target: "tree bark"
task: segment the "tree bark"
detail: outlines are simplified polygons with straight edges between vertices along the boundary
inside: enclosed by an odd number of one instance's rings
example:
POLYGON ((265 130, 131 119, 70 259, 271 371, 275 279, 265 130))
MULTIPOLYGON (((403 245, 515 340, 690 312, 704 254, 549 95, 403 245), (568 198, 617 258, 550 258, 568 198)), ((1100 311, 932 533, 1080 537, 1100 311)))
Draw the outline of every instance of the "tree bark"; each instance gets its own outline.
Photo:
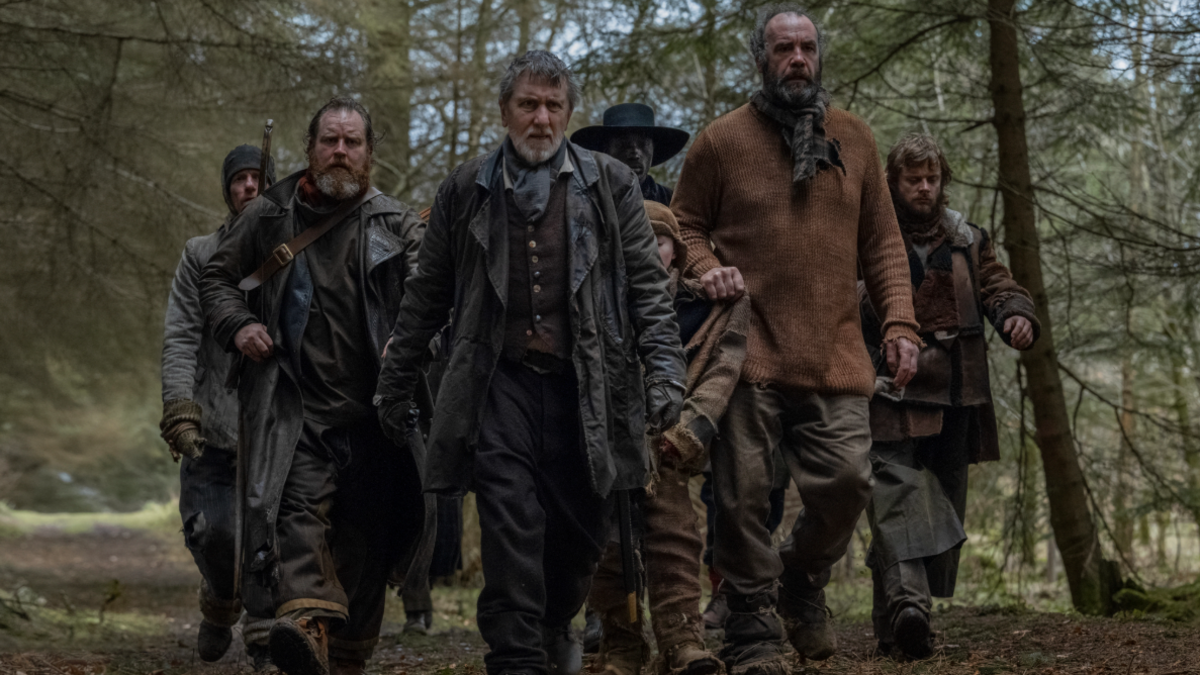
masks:
POLYGON ((412 103, 414 85, 411 58, 411 8, 409 0, 369 0, 362 5, 363 27, 366 32, 368 48, 368 94, 377 135, 387 140, 377 150, 378 156, 388 162, 399 174, 389 193, 405 202, 411 199, 410 162, 412 103))
POLYGON ((1029 395, 1033 406, 1037 442, 1041 453, 1046 480, 1051 524, 1068 580, 1075 608, 1083 614, 1112 614, 1112 596, 1120 584, 1119 569, 1104 558, 1088 502, 1083 476, 1074 446, 1062 384, 1058 372, 1051 319, 1041 265, 1025 125, 1025 117, 1014 0, 989 0, 987 18, 989 24, 991 81, 989 87, 994 106, 993 124, 997 132, 999 159, 999 187, 1002 195, 1005 244, 1014 278, 1030 292, 1036 305, 1042 333, 1034 347, 1020 356, 1028 375, 1029 395))

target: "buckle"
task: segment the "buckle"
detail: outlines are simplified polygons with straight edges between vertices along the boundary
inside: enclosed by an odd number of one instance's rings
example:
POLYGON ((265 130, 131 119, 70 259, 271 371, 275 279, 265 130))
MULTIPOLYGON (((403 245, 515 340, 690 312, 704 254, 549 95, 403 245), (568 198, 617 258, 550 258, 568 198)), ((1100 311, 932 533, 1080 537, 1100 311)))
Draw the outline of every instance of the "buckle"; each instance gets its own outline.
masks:
POLYGON ((284 267, 293 260, 294 256, 286 243, 280 245, 273 250, 272 256, 278 263, 280 267, 284 267))

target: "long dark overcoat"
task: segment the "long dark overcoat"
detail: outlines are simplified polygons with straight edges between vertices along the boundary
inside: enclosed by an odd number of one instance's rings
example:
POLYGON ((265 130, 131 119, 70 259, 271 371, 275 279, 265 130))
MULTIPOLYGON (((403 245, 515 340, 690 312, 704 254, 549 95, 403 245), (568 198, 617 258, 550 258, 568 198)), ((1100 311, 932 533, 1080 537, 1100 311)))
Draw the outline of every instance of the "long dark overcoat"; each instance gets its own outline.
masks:
MULTIPOLYGON (((668 288, 669 276, 660 261, 655 238, 644 209, 640 187, 629 168, 610 157, 570 143, 569 151, 574 170, 569 184, 568 215, 569 312, 573 341, 572 360, 577 377, 581 424, 592 486, 597 494, 606 497, 611 490, 641 487, 646 480, 645 387, 659 380, 685 381, 685 363, 668 288)), ((473 454, 493 372, 503 349, 508 282, 508 237, 505 217, 501 150, 462 163, 440 186, 420 253, 417 271, 408 281, 377 391, 382 396, 411 399, 430 338, 445 325, 453 307, 450 359, 435 403, 425 476, 427 490, 458 494, 470 488, 473 454)))
MULTIPOLYGON (((242 436, 239 444, 245 453, 246 478, 245 485, 244 562, 251 573, 270 575, 277 559, 275 528, 281 494, 302 429, 303 409, 298 381, 290 361, 279 346, 300 343, 311 300, 311 283, 289 283, 292 275, 307 275, 303 254, 248 295, 237 289, 238 281, 258 268, 277 247, 297 235, 294 212, 296 188, 303 171, 282 180, 248 205, 220 243, 201 276, 201 296, 215 339, 232 353, 236 332, 250 323, 265 323, 277 353, 259 364, 242 358, 239 393, 242 436), (285 303, 291 320, 283 320, 285 303)), ((359 227, 360 271, 371 351, 379 358, 400 306, 404 283, 415 266, 424 224, 415 211, 389 196, 379 196, 353 211, 339 227, 359 227)), ((423 512, 404 515, 415 526, 403 529, 418 533, 411 542, 404 542, 405 554, 391 577, 397 582, 424 584, 436 526, 436 501, 426 495, 423 512)), ((410 444, 413 474, 424 462, 419 444, 410 444)))

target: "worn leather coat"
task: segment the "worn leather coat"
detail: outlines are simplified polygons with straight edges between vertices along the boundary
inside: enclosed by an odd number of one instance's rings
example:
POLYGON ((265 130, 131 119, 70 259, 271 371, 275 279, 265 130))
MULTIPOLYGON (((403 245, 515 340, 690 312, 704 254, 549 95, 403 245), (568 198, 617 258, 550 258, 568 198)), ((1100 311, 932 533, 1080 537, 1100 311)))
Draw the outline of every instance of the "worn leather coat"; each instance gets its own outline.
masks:
MULTIPOLYGON (((249 572, 269 576, 277 558, 275 527, 281 495, 303 424, 303 409, 299 385, 289 358, 281 351, 281 345, 298 343, 304 327, 282 319, 284 304, 294 309, 293 316, 306 317, 311 296, 285 299, 289 291, 306 285, 288 283, 291 275, 307 273, 303 254, 252 292, 245 294, 236 287, 241 279, 257 269, 275 248, 297 235, 294 212, 297 186, 302 171, 280 181, 248 205, 223 238, 201 276, 201 298, 215 339, 228 351, 235 352, 234 337, 241 328, 252 323, 264 323, 277 351, 261 364, 241 358, 239 397, 246 476, 243 560, 249 572), (291 333, 291 343, 283 336, 291 333)), ((365 312, 372 353, 380 355, 401 303, 404 282, 415 266, 424 224, 415 211, 389 196, 379 196, 353 211, 340 227, 360 227, 361 287, 365 289, 365 312)), ((410 543, 391 579, 398 584, 424 584, 436 528, 436 505, 431 495, 424 499, 424 512, 410 515, 424 523, 423 531, 410 543)), ((420 444, 410 444, 414 472, 425 462, 420 444)))
MULTIPOLYGON (((656 240, 644 209, 642 193, 633 172, 612 157, 569 144, 573 167, 568 203, 569 310, 573 349, 571 358, 578 381, 580 418, 592 487, 598 495, 644 486, 648 459, 645 444, 645 387, 659 380, 685 381, 685 363, 668 288, 669 278, 658 257, 656 240)), ((445 325, 453 308, 449 361, 438 393, 429 440, 426 490, 459 494, 470 487, 473 455, 490 381, 503 346, 508 285, 508 236, 503 211, 502 152, 498 150, 460 165, 440 186, 420 254, 417 272, 409 281, 379 382, 378 395, 411 400, 431 337, 445 325)))
MULTIPOLYGON (((989 321, 1007 344, 1008 338, 1002 331, 1005 320, 1016 315, 1027 318, 1033 326, 1035 342, 1041 331, 1030 294, 1014 281, 1008 269, 997 260, 988 233, 967 222, 963 214, 946 208, 944 217, 946 236, 932 243, 923 262, 906 234, 905 241, 913 283, 915 315, 920 324, 919 333, 925 343, 919 355, 917 374, 904 390, 902 402, 877 392, 871 401, 871 428, 874 441, 894 441, 940 434, 944 407, 973 408, 975 413, 968 434, 971 462, 999 460, 997 429, 991 396, 984 322, 989 321)), ((880 322, 861 281, 859 286, 864 338, 880 378, 889 374, 883 353, 880 322)))

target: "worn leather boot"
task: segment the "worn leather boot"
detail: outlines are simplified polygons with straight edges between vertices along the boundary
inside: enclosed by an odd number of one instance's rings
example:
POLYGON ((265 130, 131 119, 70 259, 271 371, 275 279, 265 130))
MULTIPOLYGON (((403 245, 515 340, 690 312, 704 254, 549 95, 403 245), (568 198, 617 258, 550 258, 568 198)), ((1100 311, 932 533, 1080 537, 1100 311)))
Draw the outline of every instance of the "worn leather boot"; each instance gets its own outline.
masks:
POLYGON ((727 599, 723 593, 715 592, 702 613, 702 617, 705 629, 714 631, 723 629, 730 612, 727 599))
POLYGON ((220 660, 226 653, 232 641, 232 631, 230 627, 217 625, 206 620, 202 620, 199 627, 197 642, 197 652, 202 661, 213 662, 220 660))
POLYGON ((911 659, 918 660, 929 658, 933 654, 932 636, 930 626, 929 617, 918 608, 909 606, 901 610, 894 620, 892 625, 895 642, 895 646, 906 656, 911 659))
POLYGON ((547 656, 547 670, 550 675, 578 675, 582 669, 582 646, 567 624, 561 627, 543 628, 543 647, 547 656))
POLYGON ((295 619, 285 617, 277 619, 270 632, 269 644, 272 662, 282 671, 288 675, 329 675, 327 618, 321 617, 306 617, 295 619))
POLYGON ((780 612, 789 641, 802 659, 825 660, 837 652, 837 639, 830 621, 823 588, 828 579, 828 572, 821 575, 811 575, 801 572, 785 572, 781 578, 780 601, 780 612))
POLYGON ((725 645, 719 655, 730 675, 787 675, 790 668, 783 651, 780 622, 774 611, 776 596, 770 591, 749 596, 730 593, 726 595, 731 613, 725 623, 725 645))
POLYGON ((687 641, 676 644, 664 656, 664 662, 669 675, 717 675, 724 672, 724 664, 698 642, 687 641))

